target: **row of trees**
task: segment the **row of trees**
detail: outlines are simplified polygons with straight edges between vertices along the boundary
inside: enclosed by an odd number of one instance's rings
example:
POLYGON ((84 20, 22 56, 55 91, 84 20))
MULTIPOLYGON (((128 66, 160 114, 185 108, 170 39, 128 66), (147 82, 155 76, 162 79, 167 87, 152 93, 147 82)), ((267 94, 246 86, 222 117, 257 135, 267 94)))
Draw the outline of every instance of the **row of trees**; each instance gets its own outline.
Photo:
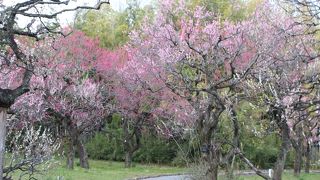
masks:
MULTIPOLYGON (((184 110, 189 109, 187 121, 193 123, 201 145, 205 148, 209 168, 206 174, 211 179, 216 179, 219 165, 224 164, 228 165, 233 155, 238 155, 261 176, 268 179, 269 177, 256 168, 242 153, 239 140, 239 125, 235 108, 237 103, 246 101, 256 106, 267 109, 266 118, 277 125, 282 142, 278 158, 274 167, 274 179, 280 179, 283 171, 287 153, 291 144, 296 148, 298 158, 295 166, 300 166, 301 155, 299 145, 294 140, 296 126, 303 126, 309 134, 314 133, 318 124, 318 120, 312 116, 309 108, 315 108, 316 89, 315 80, 317 72, 313 70, 317 63, 317 41, 314 36, 305 33, 310 29, 302 24, 297 24, 295 20, 285 14, 278 9, 280 13, 276 13, 273 6, 267 3, 262 5, 251 18, 237 24, 225 21, 221 22, 215 19, 213 15, 200 8, 190 10, 182 3, 164 2, 160 8, 160 15, 156 17, 156 24, 147 23, 142 27, 143 31, 133 33, 131 48, 134 49, 135 67, 145 67, 138 79, 155 91, 161 90, 167 97, 176 96, 176 101, 183 101, 184 110), (219 138, 218 124, 223 113, 228 113, 233 127, 233 137, 231 143, 219 138), (230 149, 223 156, 222 145, 230 144, 230 149), (303 119, 302 113, 307 114, 303 119), (267 15, 272 11, 274 15, 267 15), (306 88, 309 84, 311 89, 306 88), (309 99, 311 94, 313 100, 309 99), (156 81, 156 85, 151 84, 156 81), (307 126, 302 122, 307 122, 307 126), (147 71, 148 75, 143 73, 147 71)), ((175 118, 176 122, 180 118, 175 118)))
MULTIPOLYGON (((6 136, 6 117, 9 107, 14 116, 13 130, 29 135, 25 125, 31 124, 39 129, 37 136, 50 135, 37 142, 51 146, 58 143, 67 148, 67 166, 73 169, 75 149, 78 150, 81 168, 89 168, 88 157, 84 144, 86 138, 104 126, 104 120, 116 113, 120 114, 123 132, 126 166, 130 168, 133 154, 140 146, 144 128, 151 125, 167 138, 174 138, 177 131, 182 134, 189 132, 196 136, 198 149, 203 153, 201 160, 206 166, 201 178, 217 179, 219 167, 223 167, 232 176, 234 158, 237 157, 264 179, 281 179, 288 151, 292 145, 296 153, 295 170, 296 175, 300 174, 303 154, 307 156, 306 167, 310 168, 310 150, 313 142, 317 141, 316 131, 319 126, 318 113, 319 103, 318 80, 319 74, 317 27, 317 17, 308 20, 313 22, 312 26, 304 21, 306 15, 294 17, 288 12, 295 11, 295 15, 305 11, 303 6, 311 6, 310 3, 282 4, 278 5, 267 2, 260 3, 254 12, 249 8, 240 9, 227 2, 219 12, 219 2, 209 4, 205 1, 160 1, 155 14, 150 8, 140 9, 133 1, 125 12, 126 16, 118 16, 120 25, 115 25, 109 15, 104 16, 102 12, 113 13, 107 8, 101 12, 86 12, 78 18, 76 27, 84 32, 76 30, 70 35, 66 37, 59 35, 71 29, 59 29, 55 26, 45 24, 42 19, 50 19, 65 11, 91 7, 84 6, 67 9, 49 14, 43 14, 36 11, 38 6, 66 4, 70 1, 56 1, 28 0, 10 7, 3 6, 1 12, 3 19, 1 31, 1 69, 2 75, 0 80, 1 134, 2 140, 0 144, 1 156, 0 163, 3 168, 4 141, 6 136), (281 142, 272 177, 256 167, 246 155, 241 146, 243 131, 239 118, 244 104, 249 104, 253 109, 258 109, 258 123, 261 118, 281 142), (25 28, 18 28, 16 18, 17 14, 34 18, 25 28), (104 22, 110 23, 114 28, 103 26, 104 22), (230 127, 221 127, 225 120, 230 127), (31 27, 39 22, 36 31, 31 27), (100 40, 93 38, 98 36, 100 40)), ((48 148, 36 148, 36 143, 32 147, 26 146, 26 151, 40 156, 27 156, 22 162, 5 169, 6 177, 14 170, 33 163, 41 163, 47 155, 40 157, 48 148)), ((100 2, 95 9, 108 2, 100 2)), ((309 17, 315 17, 310 11, 309 17)), ((259 133, 268 133, 261 129, 259 133)))

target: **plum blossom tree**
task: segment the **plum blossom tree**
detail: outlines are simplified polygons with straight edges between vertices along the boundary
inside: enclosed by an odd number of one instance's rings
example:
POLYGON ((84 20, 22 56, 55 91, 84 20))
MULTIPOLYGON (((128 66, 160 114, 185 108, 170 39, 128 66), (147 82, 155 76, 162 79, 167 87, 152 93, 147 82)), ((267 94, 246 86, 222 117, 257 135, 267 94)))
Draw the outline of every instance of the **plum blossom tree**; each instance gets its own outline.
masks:
MULTIPOLYGON (((160 9, 153 24, 149 19, 140 30, 131 34, 132 57, 139 63, 135 64, 149 72, 148 76, 157 81, 156 85, 157 89, 166 88, 174 94, 185 100, 186 104, 192 107, 188 113, 192 119, 208 164, 205 176, 210 179, 217 179, 218 166, 227 162, 232 155, 236 154, 263 178, 270 179, 270 177, 255 167, 244 155, 240 150, 239 133, 239 126, 234 105, 241 100, 241 93, 245 92, 247 87, 242 84, 249 84, 257 81, 255 93, 259 92, 260 86, 264 96, 264 100, 269 108, 270 118, 275 121, 281 131, 282 145, 277 163, 274 168, 274 179, 280 179, 284 167, 285 157, 290 146, 290 128, 285 117, 287 110, 283 104, 283 98, 299 87, 299 83, 295 82, 296 78, 294 71, 305 69, 305 62, 313 61, 317 57, 313 50, 313 44, 307 43, 313 38, 300 36, 304 34, 305 27, 296 25, 286 14, 270 4, 266 3, 249 19, 240 23, 222 22, 216 19, 209 13, 198 7, 194 12, 187 9, 182 1, 177 2, 163 1, 160 5, 160 9), (232 147, 225 157, 221 158, 222 154, 221 147, 225 142, 217 138, 218 127, 223 112, 228 112, 233 126, 233 141, 228 143, 232 147), (275 13, 270 15, 270 11, 275 13)), ((144 81, 153 87, 151 81, 144 81)), ((255 97, 252 93, 249 99, 255 97)))
MULTIPOLYGON (((88 6, 79 6, 71 8, 65 7, 61 8, 53 8, 63 5, 68 5, 70 1, 68 0, 23 0, 25 1, 18 2, 10 6, 6 6, 1 0, 0 5, 0 11, 1 57, 1 73, 7 72, 16 67, 17 66, 23 69, 21 72, 22 76, 19 86, 11 88, 6 84, 5 86, 1 86, 0 91, 0 115, 1 113, 0 125, 0 179, 3 179, 3 166, 5 146, 4 144, 6 132, 6 112, 18 97, 25 93, 29 90, 29 84, 32 74, 33 67, 33 62, 37 59, 31 51, 23 51, 20 47, 20 45, 16 38, 19 36, 24 36, 39 39, 50 33, 59 33, 59 26, 56 22, 54 26, 50 26, 55 23, 43 23, 47 20, 55 20, 58 15, 64 12, 77 10, 78 9, 99 9, 102 4, 110 3, 107 1, 98 1, 96 6, 92 7, 88 6), (26 17, 29 21, 24 27, 20 27, 17 20, 18 16, 26 17), (43 12, 43 7, 54 7, 49 11, 43 12)), ((1 82, 6 82, 6 78, 1 75, 1 82)))
MULTIPOLYGON (((249 92, 248 97, 253 98, 258 97, 260 103, 263 102, 264 106, 268 107, 268 113, 269 119, 277 125, 279 129, 279 135, 282 141, 277 160, 274 166, 274 173, 272 179, 281 179, 282 174, 286 160, 286 156, 292 144, 299 152, 302 145, 293 140, 294 132, 302 130, 300 124, 308 120, 303 115, 304 111, 299 110, 297 105, 306 100, 305 95, 309 94, 305 87, 306 83, 318 76, 307 77, 307 72, 309 65, 318 61, 318 56, 315 50, 315 40, 313 36, 305 34, 307 27, 297 23, 289 16, 285 12, 274 13, 275 16, 266 14, 267 11, 260 10, 257 15, 262 24, 258 23, 257 28, 261 33, 260 37, 261 41, 260 45, 256 46, 258 51, 263 52, 263 61, 261 61, 262 66, 255 68, 252 72, 245 88, 249 92), (271 45, 275 47, 272 51, 265 51, 266 47, 271 45)), ((298 158, 296 164, 302 159, 298 158)), ((298 139, 302 137, 297 136, 298 139)))
MULTIPOLYGON (((117 111, 122 115, 122 124, 124 139, 124 148, 126 153, 125 158, 125 167, 131 167, 133 153, 139 149, 141 145, 141 141, 142 131, 144 127, 154 126, 158 118, 168 118, 169 115, 177 114, 179 112, 174 110, 173 106, 169 106, 172 104, 178 104, 171 99, 174 94, 167 90, 170 90, 157 85, 159 81, 150 74, 149 69, 146 69, 137 59, 131 58, 130 54, 126 53, 126 55, 118 58, 122 59, 124 58, 127 60, 118 60, 119 66, 118 64, 116 78, 118 82, 114 84, 112 89, 115 96, 117 111), (168 116, 165 117, 165 111, 168 116), (171 110, 172 112, 167 112, 171 110)), ((167 131, 166 137, 171 133, 167 131)), ((129 48, 129 52, 133 50, 129 48)))
MULTIPOLYGON (((207 158, 208 168, 205 175, 211 179, 217 179, 218 167, 220 163, 221 149, 221 144, 215 135, 217 131, 220 115, 224 112, 228 105, 228 101, 233 94, 227 93, 234 89, 248 73, 251 68, 260 60, 259 54, 252 53, 253 43, 250 47, 250 36, 254 36, 252 26, 247 22, 237 24, 226 22, 222 22, 213 18, 212 14, 206 12, 199 6, 194 13, 188 10, 182 1, 177 2, 163 1, 154 23, 147 20, 141 31, 132 34, 132 45, 135 49, 133 57, 140 61, 139 65, 148 72, 149 76, 156 80, 158 88, 165 88, 179 98, 183 98, 186 105, 192 107, 188 113, 194 121, 194 125, 207 158)), ((237 148, 239 144, 236 135, 234 142, 237 148)), ((232 112, 232 119, 236 118, 232 112)), ((150 84, 150 80, 145 82, 150 84)))
POLYGON ((11 126, 8 126, 7 147, 7 152, 11 152, 7 156, 7 165, 4 169, 4 179, 12 179, 12 175, 20 175, 19 179, 27 178, 32 179, 36 175, 47 171, 51 168, 54 163, 51 161, 54 154, 60 146, 56 138, 51 132, 51 130, 34 122, 24 121, 16 115, 10 115, 8 119, 8 124, 11 126))
MULTIPOLYGON (((60 126, 62 129, 61 133, 66 137, 69 146, 68 151, 68 167, 73 169, 74 147, 77 147, 79 154, 81 167, 85 168, 89 168, 88 159, 86 151, 83 142, 84 137, 93 130, 101 125, 103 119, 108 113, 110 109, 108 91, 107 85, 103 84, 97 75, 96 70, 97 62, 108 59, 109 54, 106 50, 100 49, 98 41, 87 37, 81 32, 77 31, 65 38, 57 38, 53 44, 54 50, 44 59, 38 62, 46 70, 39 70, 39 74, 33 78, 31 83, 32 91, 31 91, 17 100, 13 107, 19 113, 21 118, 25 118, 31 120, 33 119, 41 121, 54 121, 56 126, 60 126)), ((44 46, 42 51, 46 52, 48 47, 44 46)))
POLYGON ((314 142, 317 141, 316 131, 319 126, 318 118, 319 114, 318 107, 319 96, 317 80, 318 73, 317 68, 319 61, 311 61, 307 65, 302 77, 304 79, 300 79, 301 86, 297 92, 291 94, 291 96, 286 97, 287 106, 293 111, 291 114, 291 118, 289 122, 288 122, 291 129, 291 141, 292 145, 295 150, 295 154, 294 175, 299 176, 302 168, 303 160, 303 153, 306 157, 305 170, 308 174, 310 166, 310 154, 311 148, 314 142))
POLYGON ((120 76, 118 82, 113 89, 115 94, 115 98, 117 102, 117 108, 122 117, 122 122, 123 136, 123 142, 125 153, 125 167, 132 167, 132 159, 133 153, 139 149, 141 145, 141 141, 142 131, 143 125, 145 124, 149 117, 153 107, 156 102, 148 92, 149 91, 140 86, 142 85, 137 79, 133 78, 135 74, 128 74, 126 71, 130 68, 123 68, 122 71, 119 71, 120 76))

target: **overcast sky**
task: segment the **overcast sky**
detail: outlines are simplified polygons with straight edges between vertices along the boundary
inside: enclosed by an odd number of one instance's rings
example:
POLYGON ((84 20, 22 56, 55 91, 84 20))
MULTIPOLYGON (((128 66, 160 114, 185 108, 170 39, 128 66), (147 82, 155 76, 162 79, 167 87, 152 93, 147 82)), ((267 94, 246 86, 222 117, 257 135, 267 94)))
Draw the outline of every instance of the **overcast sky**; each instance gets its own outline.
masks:
MULTIPOLYGON (((126 0, 110 0, 111 5, 113 8, 114 9, 119 10, 123 10, 126 6, 126 0)), ((148 4, 152 1, 150 0, 138 0, 138 1, 142 7, 143 6, 148 4)))
MULTIPOLYGON (((65 6, 61 5, 58 7, 55 8, 62 8, 60 9, 68 8, 72 8, 76 6, 83 5, 93 5, 98 1, 96 0, 71 0, 68 6, 65 6)), ((72 22, 74 18, 74 12, 67 12, 58 16, 59 21, 63 24, 67 24, 72 23, 72 22)), ((110 3, 113 9, 118 10, 124 10, 126 7, 126 1, 128 0, 110 0, 110 3)), ((7 6, 13 5, 19 2, 23 2, 27 0, 3 0, 3 4, 7 6)), ((23 26, 29 23, 30 21, 30 19, 19 17, 19 26, 23 26)), ((149 5, 152 0, 138 0, 141 6, 149 5)), ((56 11, 58 10, 56 9, 55 9, 56 11)))
MULTIPOLYGON (((126 6, 126 1, 128 0, 110 0, 110 3, 113 9, 118 10, 123 10, 126 6)), ((93 4, 97 1, 96 0, 71 0, 70 3, 71 5, 78 4, 82 4, 80 5, 87 4, 93 4), (74 2, 76 1, 76 3, 74 2)), ((3 0, 4 4, 6 5, 10 5, 14 4, 18 2, 22 2, 26 0, 3 0)), ((152 1, 150 0, 138 0, 139 3, 143 6, 148 4, 152 1)))

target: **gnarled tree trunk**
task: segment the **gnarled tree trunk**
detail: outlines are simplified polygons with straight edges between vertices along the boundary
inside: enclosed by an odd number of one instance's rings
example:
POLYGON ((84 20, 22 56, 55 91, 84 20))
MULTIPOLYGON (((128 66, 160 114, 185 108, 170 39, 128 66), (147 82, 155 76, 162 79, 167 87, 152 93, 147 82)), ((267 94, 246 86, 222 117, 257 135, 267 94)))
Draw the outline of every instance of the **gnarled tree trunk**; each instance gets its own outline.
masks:
POLYGON ((295 154, 294 169, 294 174, 295 176, 299 176, 301 172, 302 163, 303 159, 303 141, 304 139, 302 134, 303 128, 301 123, 296 126, 299 126, 295 129, 297 136, 297 142, 294 142, 292 143, 295 150, 295 154))
POLYGON ((75 154, 74 151, 74 147, 73 143, 72 138, 69 138, 68 146, 67 157, 67 168, 69 169, 73 169, 74 167, 74 158, 75 154))
MULTIPOLYGON (((202 110, 200 117, 197 122, 196 126, 197 132, 199 136, 200 144, 202 145, 202 149, 201 151, 205 154, 206 158, 204 158, 205 162, 208 166, 207 170, 206 171, 206 179, 215 180, 219 179, 218 178, 218 173, 220 161, 220 148, 221 148, 220 144, 216 142, 213 138, 217 129, 219 121, 219 118, 221 114, 224 110, 225 108, 222 103, 221 99, 217 99, 216 97, 210 97, 209 99, 208 106, 207 106, 205 111, 202 110)), ((200 108, 196 111, 201 112, 200 108)))
POLYGON ((123 142, 125 154, 125 167, 127 168, 131 167, 132 160, 131 149, 131 140, 132 142, 131 134, 129 132, 129 126, 128 121, 130 121, 126 118, 123 118, 122 125, 123 132, 124 134, 124 138, 123 142))
POLYGON ((300 176, 302 164, 302 155, 303 157, 302 152, 302 151, 303 150, 299 149, 295 151, 296 155, 295 153, 294 169, 294 176, 300 176))
POLYGON ((132 167, 132 159, 133 153, 129 151, 126 151, 125 156, 125 167, 128 168, 132 167))
POLYGON ((79 136, 77 139, 77 144, 76 142, 77 146, 79 155, 80 163, 80 167, 87 169, 89 169, 89 167, 88 156, 84 145, 81 139, 80 138, 79 136))
POLYGON ((70 140, 68 155, 67 166, 68 168, 73 169, 74 160, 75 148, 78 150, 80 162, 80 167, 87 169, 89 169, 89 165, 88 156, 84 145, 81 139, 79 131, 72 122, 71 120, 67 119, 65 123, 66 123, 66 127, 68 131, 69 140, 70 140))
POLYGON ((7 109, 3 108, 0 108, 0 180, 4 179, 3 178, 4 158, 5 160, 5 148, 6 130, 6 121, 7 109))
POLYGON ((218 173, 220 158, 220 146, 218 146, 214 144, 214 145, 211 146, 211 149, 209 155, 208 164, 209 162, 209 167, 206 174, 206 177, 211 180, 217 180, 218 178, 218 173))
POLYGON ((285 163, 287 154, 289 148, 286 147, 289 147, 284 141, 281 146, 280 152, 278 156, 277 160, 274 167, 273 180, 281 180, 282 178, 282 174, 284 170, 285 163))
POLYGON ((307 142, 307 144, 305 154, 306 159, 305 164, 305 173, 310 173, 311 158, 311 150, 309 142, 307 142))
POLYGON ((278 120, 278 125, 281 130, 281 139, 282 141, 279 154, 278 155, 277 160, 275 164, 274 169, 273 180, 281 180, 282 178, 282 174, 284 170, 287 154, 290 147, 290 139, 289 134, 290 130, 285 120, 280 120, 280 123, 278 120))
MULTIPOLYGON (((0 180, 4 179, 3 178, 3 173, 5 154, 5 149, 6 129, 7 111, 15 101, 18 97, 29 91, 29 82, 32 76, 32 72, 30 70, 26 70, 24 74, 23 81, 21 85, 15 89, 14 90, 8 89, 4 89, 0 88, 0 180)), ((25 55, 16 47, 17 48, 12 50, 16 51, 16 55, 20 56, 23 59, 25 59, 25 55)), ((16 43, 13 40, 14 44, 16 43)))
POLYGON ((124 139, 123 143, 125 152, 125 167, 128 168, 132 167, 132 159, 134 152, 135 152, 139 149, 141 145, 141 140, 140 142, 141 136, 141 130, 143 123, 149 114, 147 113, 143 113, 142 115, 138 117, 139 118, 130 123, 134 123, 133 124, 130 128, 129 119, 125 118, 123 119, 122 126, 123 131, 124 135, 124 139), (131 129, 131 133, 130 131, 131 129))

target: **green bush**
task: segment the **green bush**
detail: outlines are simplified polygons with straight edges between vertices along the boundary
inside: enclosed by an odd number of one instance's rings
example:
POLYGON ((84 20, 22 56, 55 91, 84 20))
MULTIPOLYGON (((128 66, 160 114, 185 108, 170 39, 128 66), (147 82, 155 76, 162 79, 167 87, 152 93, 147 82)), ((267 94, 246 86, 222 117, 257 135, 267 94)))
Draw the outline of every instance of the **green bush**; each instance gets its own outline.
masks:
MULTIPOLYGON (((123 144, 123 131, 121 127, 121 117, 116 114, 112 116, 112 120, 108 122, 104 131, 96 133, 94 137, 90 139, 86 145, 88 154, 90 158, 100 160, 106 160, 123 161, 125 154, 123 144)), ((134 153, 133 160, 134 162, 153 163, 170 164, 176 156, 178 148, 175 142, 171 140, 144 132, 141 141, 142 145, 138 151, 134 153)))
POLYGON ((186 153, 180 150, 180 152, 179 150, 176 156, 172 161, 172 165, 175 166, 181 167, 185 167, 190 160, 189 157, 187 157, 186 153))
POLYGON ((104 131, 96 133, 94 137, 90 139, 86 145, 88 154, 90 158, 98 160, 106 160, 123 161, 124 159, 124 150, 122 141, 123 133, 122 135, 121 122, 121 118, 117 115, 113 115, 112 119, 107 125, 104 131))
MULTIPOLYGON (((145 133, 142 139, 142 144, 139 150, 134 153, 133 160, 135 162, 149 163, 170 164, 175 158, 175 164, 178 165, 176 156, 178 151, 178 148, 175 142, 164 138, 158 137, 153 136, 145 133)), ((88 154, 90 158, 100 160, 106 160, 123 161, 125 153, 124 150, 122 140, 121 141, 122 136, 121 132, 113 131, 113 134, 107 134, 104 132, 97 133, 86 145, 88 154)), ((185 164, 183 161, 179 164, 185 164)))
POLYGON ((142 141, 142 146, 135 154, 133 158, 134 162, 151 163, 168 164, 172 162, 172 161, 176 156, 178 150, 177 145, 169 140, 159 137, 155 137, 151 135, 144 137, 142 141))
POLYGON ((105 134, 101 133, 98 133, 86 144, 88 155, 89 153, 89 157, 93 159, 104 160, 111 160, 110 155, 113 154, 114 148, 112 147, 110 142, 105 134))

